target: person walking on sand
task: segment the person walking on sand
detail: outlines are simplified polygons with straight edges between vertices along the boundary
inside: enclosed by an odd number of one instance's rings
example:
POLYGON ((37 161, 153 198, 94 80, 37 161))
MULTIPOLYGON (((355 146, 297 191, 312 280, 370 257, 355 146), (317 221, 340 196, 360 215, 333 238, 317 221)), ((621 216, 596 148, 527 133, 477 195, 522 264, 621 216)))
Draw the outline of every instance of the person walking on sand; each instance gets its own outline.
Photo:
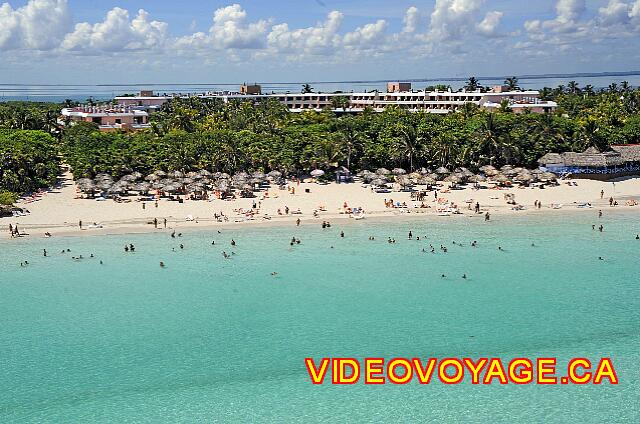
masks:
POLYGON ((168 219, 164 218, 164 229, 168 228, 167 227, 167 220, 168 219))
POLYGON ((600 198, 603 199, 604 195, 604 190, 601 190, 600 194, 600 198))
POLYGON ((82 225, 83 227, 82 223, 82 220, 79 220, 79 227, 82 231, 82 225))
POLYGON ((299 217, 296 221, 296 226, 300 226, 301 221, 299 217))
POLYGON ((490 213, 487 211, 485 215, 485 221, 489 221, 490 219, 490 213))
POLYGON ((599 209, 598 216, 600 218, 601 218, 603 214, 601 209, 600 211, 599 209))

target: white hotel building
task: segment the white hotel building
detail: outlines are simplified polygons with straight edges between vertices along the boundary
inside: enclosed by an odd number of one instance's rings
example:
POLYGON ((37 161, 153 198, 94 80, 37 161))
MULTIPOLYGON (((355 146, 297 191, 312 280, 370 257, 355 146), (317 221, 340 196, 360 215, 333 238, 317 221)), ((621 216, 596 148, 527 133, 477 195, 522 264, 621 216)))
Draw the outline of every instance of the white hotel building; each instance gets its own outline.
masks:
POLYGON ((158 96, 149 91, 143 91, 137 96, 121 96, 115 98, 117 112, 131 115, 131 117, 118 116, 120 122, 113 121, 104 115, 104 110, 96 110, 101 116, 92 116, 92 109, 80 108, 73 110, 63 110, 63 114, 81 120, 93 121, 103 126, 105 130, 124 125, 131 129, 140 129, 148 127, 148 113, 158 109, 166 102, 174 98, 200 97, 205 98, 217 98, 226 103, 234 100, 249 101, 258 101, 268 99, 277 99, 291 112, 332 110, 337 113, 357 113, 369 108, 379 113, 391 106, 396 106, 412 112, 424 111, 430 113, 446 114, 454 112, 466 103, 472 103, 484 109, 497 110, 503 101, 507 101, 510 109, 515 113, 546 113, 554 111, 558 105, 554 102, 540 100, 538 91, 508 91, 507 87, 497 86, 486 92, 476 91, 417 91, 411 89, 411 83, 387 83, 387 92, 372 91, 368 92, 306 93, 280 93, 262 94, 260 85, 243 85, 239 92, 218 92, 186 95, 178 94, 158 96), (337 104, 344 105, 337 108, 337 104))
MULTIPOLYGON (((329 108, 337 112, 361 112, 368 106, 378 113, 390 106, 397 106, 413 112, 420 111, 443 114, 453 112, 466 103, 473 103, 484 109, 497 109, 503 100, 507 100, 511 109, 517 114, 527 110, 537 113, 551 112, 558 106, 555 102, 539 100, 539 91, 509 91, 500 85, 485 92, 476 91, 472 92, 432 91, 412 91, 410 83, 387 83, 387 92, 367 92, 309 93, 280 93, 262 94, 260 85, 242 85, 240 92, 220 92, 189 95, 192 97, 219 98, 225 102, 236 100, 252 100, 256 101, 273 98, 281 102, 292 112, 311 110, 319 111, 329 108), (334 107, 336 97, 348 99, 346 108, 334 107)), ((155 96, 150 92, 142 92, 140 96, 124 97, 115 97, 116 101, 119 105, 152 110, 158 108, 169 99, 177 97, 190 97, 181 95, 155 96)))

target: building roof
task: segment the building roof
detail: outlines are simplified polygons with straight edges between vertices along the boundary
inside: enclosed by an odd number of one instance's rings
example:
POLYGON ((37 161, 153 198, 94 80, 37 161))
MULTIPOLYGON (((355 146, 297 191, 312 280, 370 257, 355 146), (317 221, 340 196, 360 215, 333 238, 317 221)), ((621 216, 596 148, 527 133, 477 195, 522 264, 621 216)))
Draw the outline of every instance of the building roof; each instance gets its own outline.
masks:
POLYGON ((543 164, 561 164, 563 163, 563 159, 561 154, 557 153, 547 153, 539 159, 538 158, 538 163, 543 164))
POLYGON ((538 160, 538 163, 543 166, 548 165, 557 165, 573 167, 610 167, 623 165, 628 162, 640 162, 640 145, 617 145, 611 147, 612 150, 605 152, 600 152, 596 147, 591 147, 582 152, 547 153, 538 160))
POLYGON ((626 145, 615 145, 611 146, 612 150, 619 153, 626 162, 640 162, 640 144, 630 144, 626 145))

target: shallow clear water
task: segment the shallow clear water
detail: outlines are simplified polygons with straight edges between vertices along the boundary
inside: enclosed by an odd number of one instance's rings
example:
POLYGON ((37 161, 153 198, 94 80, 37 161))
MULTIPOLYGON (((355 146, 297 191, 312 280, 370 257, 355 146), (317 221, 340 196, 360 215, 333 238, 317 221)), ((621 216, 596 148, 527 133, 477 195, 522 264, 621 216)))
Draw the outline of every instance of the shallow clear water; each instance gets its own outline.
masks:
POLYGON ((381 422, 638 422, 640 418, 640 265, 638 261, 640 221, 635 213, 603 218, 605 232, 592 231, 593 213, 544 217, 496 217, 494 222, 465 218, 396 222, 357 222, 322 230, 319 225, 196 232, 175 240, 164 234, 18 240, 0 243, 0 388, 0 422, 260 422, 376 421, 381 422), (620 385, 555 386, 473 386, 467 382, 456 386, 411 384, 403 386, 312 386, 302 361, 309 356, 396 357, 525 357, 557 356, 562 365, 571 357, 611 357, 620 380, 620 385), (437 249, 436 255, 420 251, 431 242, 437 249), (135 243, 136 253, 124 253, 124 243, 135 243), (288 242, 294 234, 303 243, 291 249, 288 242), (406 236, 409 230, 425 239, 409 241, 406 236), (221 250, 237 253, 230 261, 222 257, 221 250), (83 254, 85 260, 73 261, 70 256, 83 254), (396 237, 397 244, 385 243, 388 236, 396 237), (20 261, 27 259, 31 265, 21 269, 20 261), (448 246, 448 254, 439 250, 440 243, 448 246), (478 248, 469 247, 470 240, 478 240, 478 248), (229 244, 232 237, 238 242, 234 249, 229 244), (160 270, 160 259, 168 265, 160 270))

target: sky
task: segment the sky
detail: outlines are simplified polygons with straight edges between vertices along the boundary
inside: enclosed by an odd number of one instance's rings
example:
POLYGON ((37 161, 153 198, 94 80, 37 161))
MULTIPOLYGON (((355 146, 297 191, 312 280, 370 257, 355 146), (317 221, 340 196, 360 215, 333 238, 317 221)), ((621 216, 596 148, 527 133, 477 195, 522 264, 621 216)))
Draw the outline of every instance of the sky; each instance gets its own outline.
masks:
POLYGON ((109 84, 162 83, 166 84, 370 80, 512 75, 585 72, 628 71, 640 69, 640 0, 236 0, 21 0, 0 1, 0 84, 109 84))

